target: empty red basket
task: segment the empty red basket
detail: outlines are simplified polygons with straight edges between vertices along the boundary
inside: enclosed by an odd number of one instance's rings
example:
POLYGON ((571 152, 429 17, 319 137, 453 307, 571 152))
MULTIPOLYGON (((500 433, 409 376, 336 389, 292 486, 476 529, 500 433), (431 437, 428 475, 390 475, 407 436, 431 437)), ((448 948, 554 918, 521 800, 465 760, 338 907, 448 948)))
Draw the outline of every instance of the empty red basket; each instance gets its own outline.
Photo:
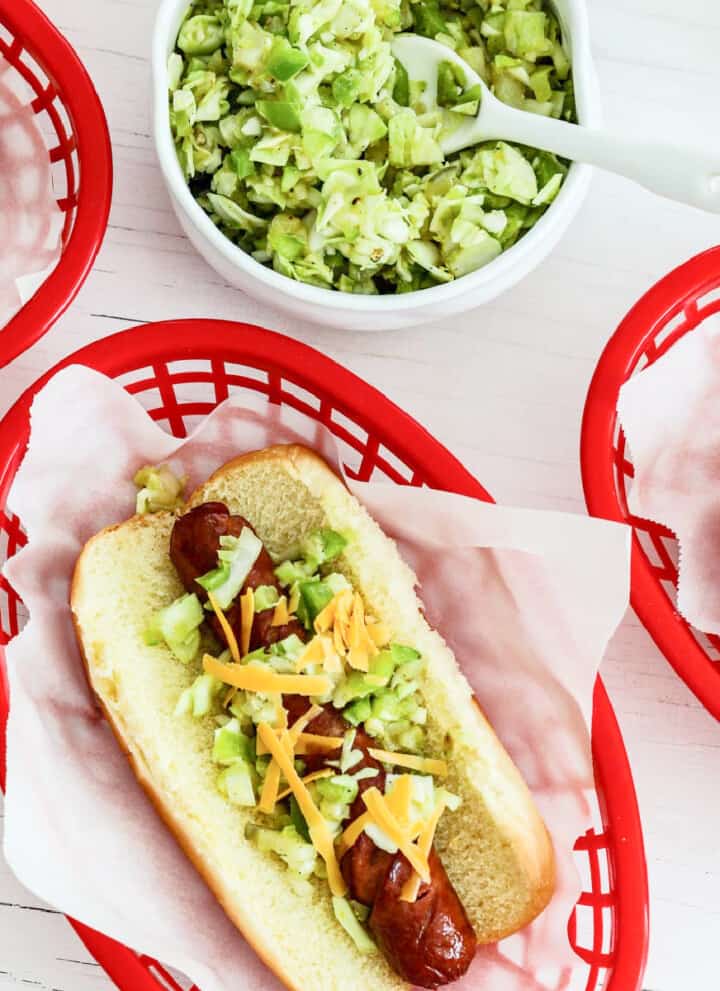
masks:
POLYGON ((720 312, 720 247, 716 247, 683 264, 651 289, 626 316, 607 346, 596 369, 587 398, 583 420, 581 450, 583 482, 588 510, 592 515, 628 523, 633 527, 631 600, 634 610, 672 666, 713 716, 720 720, 720 638, 695 630, 675 609, 677 578, 677 550, 674 534, 665 528, 633 516, 627 508, 627 493, 633 477, 632 456, 618 422, 616 408, 621 386, 630 377, 653 363, 711 314, 720 312))
POLYGON ((88 74, 71 46, 31 0, 11 0, 0 5, 0 53, 35 94, 31 104, 51 162, 55 197, 64 216, 61 238, 63 254, 54 270, 34 295, 0 332, 0 368, 27 349, 46 333, 74 298, 89 272, 106 230, 112 190, 112 161, 109 134, 102 106, 88 74))
MULTIPOLYGON (((345 462, 352 477, 443 489, 492 502, 490 495, 427 431, 372 387, 326 357, 300 343, 256 327, 216 321, 195 320, 148 324, 92 344, 64 360, 29 389, 0 423, 0 566, 24 544, 22 522, 5 508, 8 493, 29 437, 29 408, 34 395, 52 375, 70 363, 87 365, 117 379, 148 409, 151 416, 177 436, 182 436, 230 394, 264 396, 270 403, 290 406, 325 424, 340 441, 345 462)), ((591 991, 640 991, 648 940, 647 880, 642 835, 632 778, 619 728, 601 680, 597 682, 594 695, 593 752, 598 800, 596 826, 578 839, 575 848, 584 888, 567 932, 580 961, 580 981, 567 970, 548 978, 547 991, 581 988, 591 991)), ((119 987, 128 991, 186 990, 181 978, 168 974, 159 964, 74 921, 81 939, 119 987)), ((8 584, 0 576, 0 650, 18 630, 22 607, 8 584)), ((4 727, 8 710, 7 687, 0 662, 0 770, 4 772, 4 727)))

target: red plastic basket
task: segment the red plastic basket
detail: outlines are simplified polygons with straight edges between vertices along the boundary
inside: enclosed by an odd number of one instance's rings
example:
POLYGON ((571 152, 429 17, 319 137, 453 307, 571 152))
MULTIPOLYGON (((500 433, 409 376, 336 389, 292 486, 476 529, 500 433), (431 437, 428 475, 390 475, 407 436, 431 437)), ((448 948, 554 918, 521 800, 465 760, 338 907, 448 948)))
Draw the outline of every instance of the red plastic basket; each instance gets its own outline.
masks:
POLYGON ((88 74, 72 47, 31 0, 6 0, 0 3, 0 52, 35 95, 31 105, 45 141, 52 168, 53 186, 58 205, 64 216, 61 238, 62 254, 57 266, 30 300, 0 331, 0 368, 27 349, 46 333, 71 302, 86 278, 102 242, 107 225, 112 191, 112 155, 106 119, 99 99, 88 74))
POLYGON ((631 602, 636 613, 675 670, 715 718, 720 719, 720 638, 697 631, 678 613, 675 606, 677 586, 677 550, 675 536, 670 530, 632 515, 628 510, 627 496, 634 470, 623 432, 619 427, 616 409, 620 388, 631 376, 648 367, 711 314, 720 312, 720 247, 716 247, 684 263, 652 288, 626 316, 604 351, 591 382, 583 418, 581 448, 583 482, 588 510, 593 515, 630 524, 633 529, 631 602))
MULTIPOLYGON (((68 364, 84 364, 118 379, 148 410, 153 419, 181 437, 231 393, 265 396, 271 404, 286 404, 325 424, 338 439, 349 474, 360 480, 374 479, 447 490, 492 502, 490 495, 427 431, 375 389, 323 355, 298 342, 256 327, 206 320, 188 320, 144 325, 96 342, 63 360, 27 391, 0 423, 0 565, 24 543, 21 521, 5 509, 8 492, 27 445, 29 430, 29 407, 35 394, 52 375, 68 364)), ((578 839, 575 849, 585 888, 568 927, 570 941, 587 969, 579 985, 576 974, 571 985, 593 991, 640 991, 648 940, 647 878, 642 835, 632 777, 620 732, 603 685, 598 678, 594 694, 593 753, 598 797, 597 826, 578 839)), ((179 990, 188 987, 153 961, 78 923, 71 922, 86 945, 119 987, 131 991, 179 990)), ((0 650, 18 630, 21 606, 9 585, 0 576, 0 650)), ((7 683, 0 678, 0 784, 4 770, 4 724, 7 717, 7 683)), ((554 991, 571 988, 570 970, 558 973, 549 987, 554 991)))

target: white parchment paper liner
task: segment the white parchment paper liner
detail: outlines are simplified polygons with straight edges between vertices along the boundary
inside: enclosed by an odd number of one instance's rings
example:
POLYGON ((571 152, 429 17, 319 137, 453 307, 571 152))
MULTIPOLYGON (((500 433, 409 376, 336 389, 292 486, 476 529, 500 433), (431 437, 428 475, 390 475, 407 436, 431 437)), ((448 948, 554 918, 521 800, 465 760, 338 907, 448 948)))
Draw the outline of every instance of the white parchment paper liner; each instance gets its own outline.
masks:
POLYGON ((32 296, 54 268, 60 255, 60 236, 63 224, 63 215, 58 206, 53 191, 49 153, 38 124, 38 118, 28 103, 36 96, 17 71, 0 54, 0 330, 32 296))
POLYGON ((677 606, 682 615, 697 628, 707 633, 720 633, 720 315, 715 315, 677 341, 662 358, 626 382, 621 391, 617 411, 629 446, 635 470, 627 505, 634 515, 660 524, 675 532, 680 546, 677 606))
MULTIPOLYGON (((142 464, 167 460, 195 485, 231 456, 278 442, 302 441, 316 448, 340 471, 335 441, 323 426, 287 408, 229 399, 185 442, 165 434, 118 385, 85 368, 72 367, 57 374, 33 402, 30 446, 9 498, 27 530, 29 545, 7 564, 6 574, 29 608, 31 621, 7 649, 11 702, 9 726, 5 853, 18 878, 40 897, 70 915, 189 975, 203 991, 271 989, 279 986, 228 920, 145 798, 88 693, 67 606, 71 572, 83 542, 105 525, 129 517, 134 505, 133 473, 142 464)), ((388 485, 350 483, 351 488, 398 544, 420 579, 428 617, 450 641, 490 720, 529 782, 554 839, 558 862, 558 891, 549 909, 521 935, 480 952, 467 977, 454 987, 490 991, 541 991, 548 971, 578 963, 569 948, 565 926, 580 889, 571 851, 575 840, 589 825, 588 795, 593 786, 588 726, 595 673, 607 643, 626 608, 628 593, 628 530, 608 523, 559 514, 502 508, 446 493, 388 485)))

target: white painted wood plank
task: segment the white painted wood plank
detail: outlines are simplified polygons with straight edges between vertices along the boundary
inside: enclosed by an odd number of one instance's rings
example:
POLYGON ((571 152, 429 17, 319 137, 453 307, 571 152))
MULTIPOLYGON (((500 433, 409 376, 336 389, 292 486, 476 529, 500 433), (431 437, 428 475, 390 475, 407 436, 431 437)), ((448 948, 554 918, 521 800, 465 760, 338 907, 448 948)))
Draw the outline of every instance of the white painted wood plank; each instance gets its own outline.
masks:
MULTIPOLYGON (((49 364, 88 341, 145 320, 195 316, 252 319, 308 341, 378 386, 446 443, 502 502, 584 512, 577 453, 581 410, 589 380, 606 338, 642 292, 666 271, 717 241, 718 219, 660 201, 612 176, 597 176, 588 202, 552 257, 510 294, 483 309, 445 324, 380 336, 316 329, 263 309, 228 287, 198 258, 180 232, 155 162, 150 133, 148 50, 155 0, 41 0, 41 5, 78 48, 96 82, 108 114, 114 146, 116 181, 110 227, 95 268, 73 307, 46 338, 0 374, 0 414, 49 364)), ((720 924, 720 805, 715 786, 720 758, 720 731, 661 657, 632 614, 612 642, 603 670, 628 745, 644 819, 652 897, 652 941, 645 987, 654 991, 675 991, 708 986, 720 924)), ((671 0, 589 0, 594 43, 608 124, 664 131, 670 124, 696 139, 720 131, 717 106, 720 5, 688 0, 680 8, 671 0)), ((99 991, 111 987, 62 918, 49 913, 0 865, 0 990, 30 987, 99 991)))

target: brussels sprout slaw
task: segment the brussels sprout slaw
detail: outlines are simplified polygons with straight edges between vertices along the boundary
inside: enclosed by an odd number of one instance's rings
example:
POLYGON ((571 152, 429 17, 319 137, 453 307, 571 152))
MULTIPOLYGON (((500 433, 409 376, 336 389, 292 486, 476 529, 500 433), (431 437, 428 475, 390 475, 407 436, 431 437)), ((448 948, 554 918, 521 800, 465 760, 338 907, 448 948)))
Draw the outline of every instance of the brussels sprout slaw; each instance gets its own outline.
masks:
POLYGON ((440 65, 437 112, 426 112, 421 86, 412 81, 390 50, 394 34, 403 30, 431 37, 457 51, 503 101, 522 109, 567 120, 576 119, 571 69, 557 20, 544 0, 196 0, 190 5, 168 64, 171 127, 181 168, 193 194, 224 235, 258 261, 287 276, 317 286, 367 294, 408 292, 451 281, 492 261, 534 225, 558 193, 568 166, 551 154, 495 140, 444 158, 438 138, 457 114, 477 114, 480 97, 450 62, 440 65))

